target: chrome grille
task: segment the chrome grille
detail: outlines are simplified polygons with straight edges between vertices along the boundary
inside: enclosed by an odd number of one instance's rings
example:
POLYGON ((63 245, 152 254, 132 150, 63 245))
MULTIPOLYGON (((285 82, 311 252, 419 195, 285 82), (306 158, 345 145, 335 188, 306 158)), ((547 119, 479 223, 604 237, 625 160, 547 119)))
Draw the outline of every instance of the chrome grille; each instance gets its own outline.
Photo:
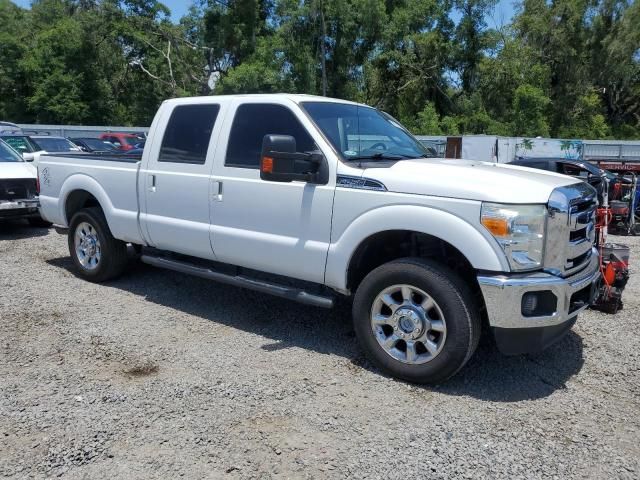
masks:
POLYGON ((547 229, 547 237, 545 247, 545 269, 551 273, 565 277, 575 274, 588 265, 590 259, 595 238, 595 215, 597 204, 597 194, 594 188, 582 181, 581 183, 555 189, 552 193, 549 200, 549 215, 547 229))

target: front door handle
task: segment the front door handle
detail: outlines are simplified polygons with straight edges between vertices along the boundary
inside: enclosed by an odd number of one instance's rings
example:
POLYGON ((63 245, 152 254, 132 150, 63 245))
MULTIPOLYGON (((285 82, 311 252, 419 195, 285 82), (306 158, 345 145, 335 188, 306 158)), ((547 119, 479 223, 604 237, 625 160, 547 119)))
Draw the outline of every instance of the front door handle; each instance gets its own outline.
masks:
POLYGON ((215 200, 221 202, 223 199, 223 182, 219 181, 213 181, 212 184, 212 195, 215 200))
POLYGON ((150 179, 148 180, 149 186, 148 190, 151 192, 155 193, 156 191, 156 177, 154 174, 150 174, 148 178, 150 179))

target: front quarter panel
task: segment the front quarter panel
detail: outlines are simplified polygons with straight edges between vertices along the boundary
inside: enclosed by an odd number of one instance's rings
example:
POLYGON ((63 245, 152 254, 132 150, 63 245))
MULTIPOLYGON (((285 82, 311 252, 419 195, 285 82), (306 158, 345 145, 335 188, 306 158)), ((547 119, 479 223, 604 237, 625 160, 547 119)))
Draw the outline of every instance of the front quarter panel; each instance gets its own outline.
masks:
POLYGON ((353 189, 338 187, 336 192, 331 243, 329 250, 325 279, 327 285, 340 291, 347 291, 347 273, 352 256, 362 242, 376 233, 392 230, 407 230, 428 234, 448 242, 460 251, 476 270, 497 271, 509 271, 506 259, 496 241, 480 225, 481 202, 476 201, 353 189))

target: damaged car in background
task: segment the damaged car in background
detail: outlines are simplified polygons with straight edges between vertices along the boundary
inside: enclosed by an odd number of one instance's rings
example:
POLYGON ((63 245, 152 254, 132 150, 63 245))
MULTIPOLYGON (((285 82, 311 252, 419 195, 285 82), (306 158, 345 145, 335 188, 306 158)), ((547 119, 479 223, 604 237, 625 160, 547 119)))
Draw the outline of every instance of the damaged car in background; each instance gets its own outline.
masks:
POLYGON ((22 156, 0 139, 0 220, 25 218, 32 226, 45 226, 50 224, 42 219, 39 213, 39 205, 37 187, 37 171, 34 166, 24 161, 22 156))

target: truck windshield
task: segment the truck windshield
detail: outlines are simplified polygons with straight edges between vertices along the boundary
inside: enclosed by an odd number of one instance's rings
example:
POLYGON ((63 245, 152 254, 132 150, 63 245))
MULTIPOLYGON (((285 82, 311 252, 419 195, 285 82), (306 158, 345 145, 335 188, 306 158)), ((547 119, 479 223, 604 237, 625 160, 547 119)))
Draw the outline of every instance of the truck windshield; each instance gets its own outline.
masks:
POLYGON ((25 136, 3 136, 2 139, 13 148, 17 151, 21 153, 32 153, 38 150, 37 146, 25 136))
POLYGON ((136 145, 144 141, 142 138, 135 136, 124 136, 123 138, 125 142, 129 145, 135 146, 136 145))
POLYGON ((302 106, 345 161, 358 160, 399 160, 413 158, 434 157, 432 153, 416 139, 398 122, 387 114, 370 107, 348 104, 329 102, 302 102, 302 106))
POLYGON ((4 142, 5 141, 0 140, 0 162, 22 162, 23 160, 21 156, 13 149, 4 142))
MULTIPOLYGON (((78 143, 82 142, 86 145, 91 149, 96 151, 109 150, 115 150, 115 146, 109 142, 104 140, 99 139, 87 138, 82 139, 78 139, 78 143)), ((72 143, 75 139, 71 139, 72 143)))
POLYGON ((81 151, 78 147, 65 138, 47 137, 40 137, 35 140, 41 149, 50 152, 58 152, 77 151, 81 151))

